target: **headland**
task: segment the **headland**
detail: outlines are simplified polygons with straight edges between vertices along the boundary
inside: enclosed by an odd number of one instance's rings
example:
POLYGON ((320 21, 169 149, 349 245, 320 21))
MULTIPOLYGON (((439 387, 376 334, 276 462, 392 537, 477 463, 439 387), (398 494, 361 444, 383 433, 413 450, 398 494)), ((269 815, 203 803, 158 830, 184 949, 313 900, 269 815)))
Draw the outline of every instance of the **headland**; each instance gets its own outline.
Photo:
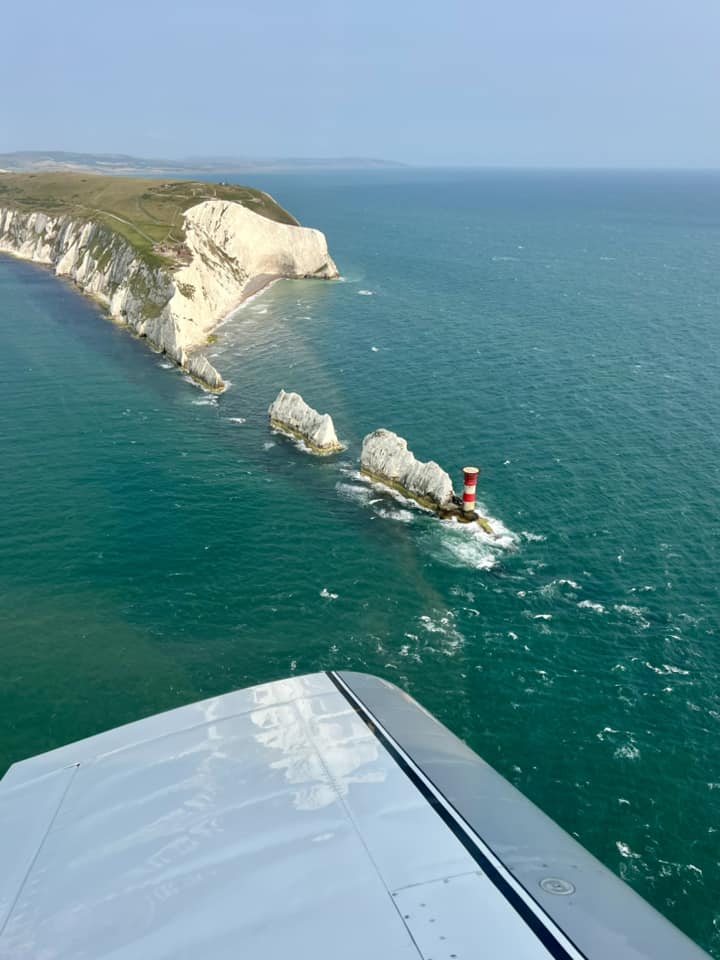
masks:
POLYGON ((169 357, 208 390, 223 391, 225 382, 202 352, 213 330, 240 304, 272 280, 282 278, 335 278, 339 275, 321 231, 303 227, 267 193, 249 187, 191 181, 175 181, 66 173, 1 173, 0 178, 0 251, 48 266, 100 302, 113 318, 169 357))

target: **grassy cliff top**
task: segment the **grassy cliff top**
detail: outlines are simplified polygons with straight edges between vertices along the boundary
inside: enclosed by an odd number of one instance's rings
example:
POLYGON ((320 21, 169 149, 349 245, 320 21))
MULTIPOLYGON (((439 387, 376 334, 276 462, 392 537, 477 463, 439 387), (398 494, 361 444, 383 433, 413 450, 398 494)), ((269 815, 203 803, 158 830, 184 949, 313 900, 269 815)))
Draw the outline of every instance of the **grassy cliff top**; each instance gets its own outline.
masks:
POLYGON ((23 212, 41 211, 50 215, 71 215, 80 219, 98 221, 124 237, 145 259, 159 263, 174 260, 173 254, 181 250, 184 239, 182 212, 202 201, 216 199, 236 202, 267 218, 280 223, 297 225, 297 221, 267 194, 248 187, 195 181, 146 179, 61 172, 57 173, 0 173, 0 206, 11 207, 23 212))

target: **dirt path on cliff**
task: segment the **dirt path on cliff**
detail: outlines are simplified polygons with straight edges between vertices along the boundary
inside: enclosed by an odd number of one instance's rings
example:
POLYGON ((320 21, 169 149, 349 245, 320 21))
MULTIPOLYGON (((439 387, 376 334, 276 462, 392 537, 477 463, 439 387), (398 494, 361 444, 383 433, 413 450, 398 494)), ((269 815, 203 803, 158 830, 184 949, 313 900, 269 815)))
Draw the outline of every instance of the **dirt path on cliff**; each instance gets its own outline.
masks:
POLYGON ((157 242, 137 227, 137 225, 117 215, 104 210, 97 210, 97 212, 116 220, 128 226, 153 245, 157 242))

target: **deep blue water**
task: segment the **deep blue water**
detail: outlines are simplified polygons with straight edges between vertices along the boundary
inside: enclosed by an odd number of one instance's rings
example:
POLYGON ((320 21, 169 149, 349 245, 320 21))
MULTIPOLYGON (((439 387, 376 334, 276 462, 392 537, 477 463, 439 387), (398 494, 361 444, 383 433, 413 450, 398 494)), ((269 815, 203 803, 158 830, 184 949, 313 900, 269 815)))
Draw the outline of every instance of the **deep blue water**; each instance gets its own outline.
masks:
POLYGON ((324 230, 345 282, 282 282, 249 304, 221 329, 213 361, 233 385, 219 400, 202 393, 40 267, 0 259, 1 486, 0 537, 0 768, 17 759, 167 707, 286 674, 336 667, 378 672, 408 690, 673 921, 720 957, 720 724, 718 622, 720 424, 720 175, 395 171, 254 178, 303 221, 324 230), (508 532, 501 547, 407 507, 362 484, 354 473, 362 435, 380 425, 398 431, 421 458, 435 458, 457 477, 464 462, 482 466, 481 500, 508 532), (332 460, 316 460, 267 430, 265 410, 280 387, 297 390, 314 406, 332 413, 348 451, 332 460))

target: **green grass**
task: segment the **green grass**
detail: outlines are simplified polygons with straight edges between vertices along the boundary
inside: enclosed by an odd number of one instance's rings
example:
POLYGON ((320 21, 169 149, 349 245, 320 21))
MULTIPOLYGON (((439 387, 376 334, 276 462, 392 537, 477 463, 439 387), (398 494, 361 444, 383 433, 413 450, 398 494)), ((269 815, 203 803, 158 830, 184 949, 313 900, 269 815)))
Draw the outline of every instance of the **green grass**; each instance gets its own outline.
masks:
POLYGON ((219 199, 236 202, 269 219, 280 223, 297 225, 297 221, 265 193, 249 187, 192 181, 159 180, 71 173, 0 173, 0 205, 26 212, 39 211, 52 215, 68 215, 101 223, 126 240, 151 265, 156 266, 173 260, 173 254, 179 251, 184 241, 183 212, 204 200, 219 199))

